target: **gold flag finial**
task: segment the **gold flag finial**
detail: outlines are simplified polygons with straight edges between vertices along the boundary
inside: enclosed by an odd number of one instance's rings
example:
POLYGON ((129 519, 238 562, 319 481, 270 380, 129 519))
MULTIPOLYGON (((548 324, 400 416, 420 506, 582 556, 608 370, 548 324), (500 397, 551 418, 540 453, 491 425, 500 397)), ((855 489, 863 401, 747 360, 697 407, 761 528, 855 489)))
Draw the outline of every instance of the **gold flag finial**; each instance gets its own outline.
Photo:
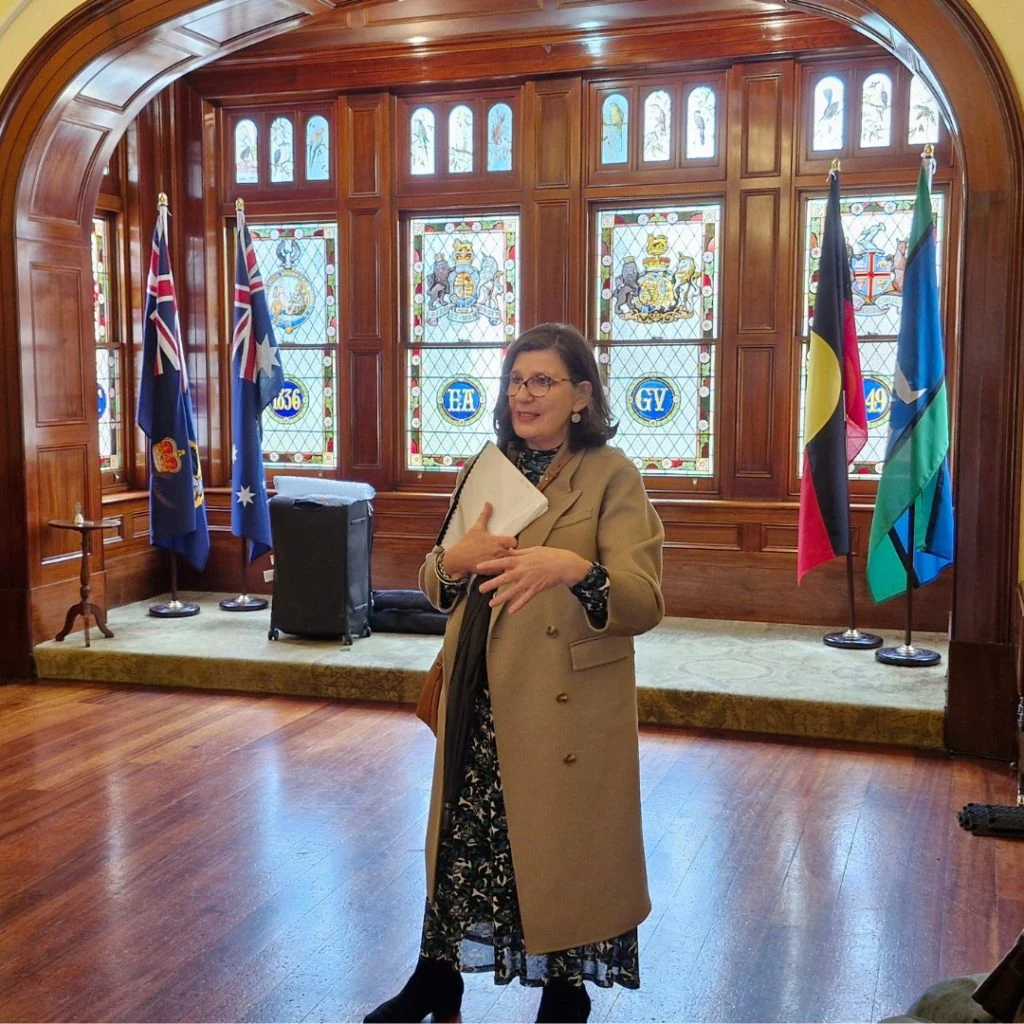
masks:
POLYGON ((932 159, 934 156, 934 145, 930 143, 924 145, 922 153, 922 159, 932 159))
POLYGON ((838 175, 841 170, 841 163, 838 158, 834 158, 831 162, 830 169, 826 180, 830 181, 838 175))
POLYGON ((168 198, 166 192, 158 192, 158 208, 164 208, 168 207, 168 198))
POLYGON ((235 204, 236 212, 244 213, 244 199, 240 197, 236 199, 235 204))

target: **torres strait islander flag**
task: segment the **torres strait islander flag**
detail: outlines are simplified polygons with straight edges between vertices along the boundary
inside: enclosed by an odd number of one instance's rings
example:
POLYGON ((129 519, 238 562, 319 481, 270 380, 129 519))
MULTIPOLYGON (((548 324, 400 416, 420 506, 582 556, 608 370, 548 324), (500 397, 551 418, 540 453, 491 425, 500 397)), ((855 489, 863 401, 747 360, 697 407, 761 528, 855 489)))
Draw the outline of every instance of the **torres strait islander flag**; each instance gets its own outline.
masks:
POLYGON ((804 444, 799 513, 797 570, 798 580, 820 563, 850 551, 850 530, 848 468, 867 440, 867 421, 852 298, 850 267, 841 221, 839 175, 833 169, 824 227, 808 359, 805 399, 804 444))

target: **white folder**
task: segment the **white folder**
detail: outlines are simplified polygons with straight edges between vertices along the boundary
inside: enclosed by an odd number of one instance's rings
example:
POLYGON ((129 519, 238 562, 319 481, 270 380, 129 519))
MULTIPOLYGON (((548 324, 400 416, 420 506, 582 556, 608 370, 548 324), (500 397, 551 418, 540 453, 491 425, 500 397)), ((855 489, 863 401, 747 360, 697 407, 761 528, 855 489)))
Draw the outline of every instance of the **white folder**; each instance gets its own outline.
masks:
POLYGON ((485 503, 489 501, 493 509, 487 528, 493 535, 515 536, 548 508, 548 499, 502 453, 493 442, 487 442, 465 477, 455 499, 456 504, 442 535, 441 546, 447 550, 459 540, 477 521, 485 503))

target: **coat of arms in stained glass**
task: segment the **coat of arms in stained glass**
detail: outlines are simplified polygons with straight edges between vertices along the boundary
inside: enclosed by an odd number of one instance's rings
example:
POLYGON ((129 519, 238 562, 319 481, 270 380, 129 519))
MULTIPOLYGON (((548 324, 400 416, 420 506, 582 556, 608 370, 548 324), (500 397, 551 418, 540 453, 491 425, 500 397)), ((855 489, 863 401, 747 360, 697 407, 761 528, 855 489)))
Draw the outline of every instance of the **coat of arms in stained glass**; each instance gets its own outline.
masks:
POLYGON ((518 303, 518 219, 516 215, 484 215, 414 219, 409 222, 409 287, 407 360, 406 467, 417 470, 454 470, 493 436, 492 416, 498 394, 502 352, 517 333, 518 303))
POLYGON ((299 465, 336 466, 336 377, 338 308, 337 231, 336 224, 248 224, 263 281, 285 378, 284 386, 263 417, 263 448, 265 461, 273 464, 288 462, 299 465))
MULTIPOLYGON (((868 439, 850 473, 857 478, 875 479, 881 473, 887 441, 888 423, 903 295, 903 279, 916 195, 909 192, 845 197, 841 199, 842 222, 851 268, 853 299, 868 417, 868 439)), ((805 217, 802 337, 806 340, 812 320, 827 199, 823 196, 807 200, 805 217)), ((941 192, 931 196, 936 225, 936 255, 940 283, 943 250, 945 197, 941 192)), ((801 377, 799 422, 802 432, 807 346, 804 340, 801 377)), ((798 452, 802 450, 802 434, 798 442, 798 452)))
POLYGON ((713 474, 713 407, 715 343, 718 333, 718 228, 722 209, 717 203, 600 211, 596 219, 596 309, 601 372, 619 428, 615 443, 647 474, 708 477, 713 474))

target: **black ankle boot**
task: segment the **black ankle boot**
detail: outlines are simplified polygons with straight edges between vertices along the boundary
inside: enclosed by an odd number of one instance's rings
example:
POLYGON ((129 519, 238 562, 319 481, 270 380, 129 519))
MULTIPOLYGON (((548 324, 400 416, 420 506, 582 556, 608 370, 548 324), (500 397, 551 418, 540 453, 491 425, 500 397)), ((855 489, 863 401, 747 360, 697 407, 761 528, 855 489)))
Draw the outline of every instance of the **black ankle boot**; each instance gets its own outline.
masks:
POLYGON ((540 1024, 567 1024, 567 1022, 588 1022, 591 1006, 591 1000, 583 985, 574 985, 562 978, 551 978, 545 983, 536 1021, 540 1024))
POLYGON ((412 975, 400 992, 371 1011, 363 1020, 372 1024, 391 1022, 395 1024, 405 1024, 422 1021, 429 1013, 437 1020, 453 1019, 459 1014, 464 986, 463 979, 455 967, 445 961, 433 960, 421 956, 412 975))

